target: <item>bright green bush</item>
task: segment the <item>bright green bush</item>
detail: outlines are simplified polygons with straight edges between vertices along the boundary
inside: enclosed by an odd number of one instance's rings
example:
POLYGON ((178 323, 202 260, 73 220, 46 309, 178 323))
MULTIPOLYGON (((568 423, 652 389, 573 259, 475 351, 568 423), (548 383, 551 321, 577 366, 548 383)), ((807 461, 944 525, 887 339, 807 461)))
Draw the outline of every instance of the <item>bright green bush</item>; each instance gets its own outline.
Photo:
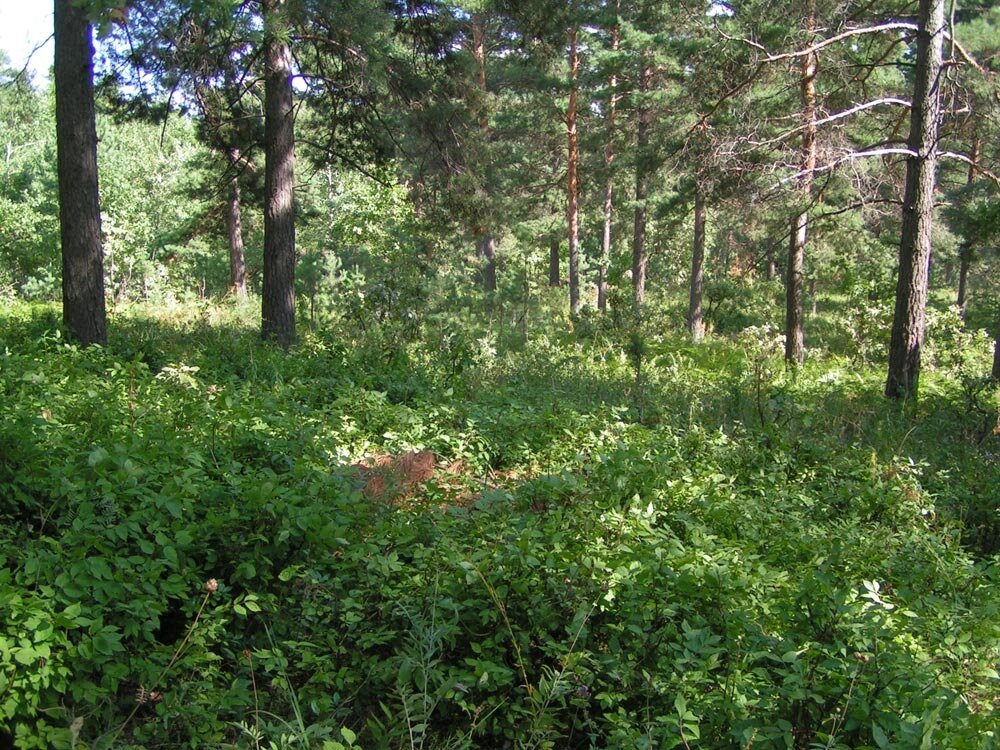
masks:
POLYGON ((312 334, 290 355, 258 342, 256 331, 216 307, 152 320, 137 311, 116 321, 108 348, 80 351, 62 341, 52 311, 18 306, 0 319, 0 539, 0 608, 0 721, 20 747, 279 747, 784 748, 992 747, 1000 710, 998 580, 987 516, 996 475, 993 437, 970 441, 961 385, 946 357, 927 385, 933 396, 916 413, 900 413, 882 401, 879 376, 813 359, 789 379, 751 339, 711 341, 702 347, 648 331, 641 383, 622 344, 535 338, 516 351, 481 347, 474 330, 458 330, 450 349, 437 338, 351 348, 328 331, 312 334), (457 474, 439 473, 408 498, 372 498, 353 464, 363 456, 429 448, 457 474), (639 387, 646 412, 634 409, 639 387))

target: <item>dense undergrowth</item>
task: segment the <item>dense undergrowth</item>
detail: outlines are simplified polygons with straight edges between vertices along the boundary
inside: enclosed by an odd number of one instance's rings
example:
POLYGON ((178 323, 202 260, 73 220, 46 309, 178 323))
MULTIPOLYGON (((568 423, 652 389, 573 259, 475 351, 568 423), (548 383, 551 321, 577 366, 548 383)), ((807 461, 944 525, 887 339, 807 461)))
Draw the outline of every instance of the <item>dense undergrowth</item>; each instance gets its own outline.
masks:
POLYGON ((17 306, 0 313, 0 540, 0 721, 17 747, 614 748, 988 748, 1000 745, 999 441, 995 387, 975 378, 989 352, 972 339, 942 344, 919 403, 900 409, 881 398, 882 370, 828 356, 786 374, 766 325, 695 346, 650 318, 647 329, 626 332, 594 319, 519 341, 440 320, 408 338, 337 330, 308 333, 290 356, 261 343, 235 311, 204 306, 199 316, 119 314, 108 348, 82 351, 65 343, 49 309, 17 306), (368 493, 356 464, 366 457, 432 450, 441 469, 407 492, 368 493))

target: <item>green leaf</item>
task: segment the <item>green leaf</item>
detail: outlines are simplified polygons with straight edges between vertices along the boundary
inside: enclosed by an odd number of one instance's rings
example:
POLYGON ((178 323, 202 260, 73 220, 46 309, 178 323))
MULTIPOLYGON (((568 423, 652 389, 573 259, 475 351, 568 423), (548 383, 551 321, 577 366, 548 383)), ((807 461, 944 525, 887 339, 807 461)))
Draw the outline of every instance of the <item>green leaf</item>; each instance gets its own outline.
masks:
POLYGON ((89 467, 94 467, 108 459, 109 455, 108 451, 103 448, 99 447, 93 450, 89 455, 87 460, 89 467))
POLYGON ((885 732, 877 723, 872 726, 872 734, 875 742, 879 748, 885 748, 889 746, 889 739, 885 732))
POLYGON ((687 712, 686 700, 682 694, 678 694, 675 699, 674 704, 675 709, 679 715, 683 717, 687 712))
POLYGON ((37 654, 34 648, 29 646, 27 647, 22 647, 14 651, 14 660, 23 665, 32 665, 36 660, 37 654))
POLYGON ((163 555, 166 560, 172 565, 176 567, 179 563, 178 556, 177 552, 175 548, 171 546, 167 546, 163 548, 163 555))

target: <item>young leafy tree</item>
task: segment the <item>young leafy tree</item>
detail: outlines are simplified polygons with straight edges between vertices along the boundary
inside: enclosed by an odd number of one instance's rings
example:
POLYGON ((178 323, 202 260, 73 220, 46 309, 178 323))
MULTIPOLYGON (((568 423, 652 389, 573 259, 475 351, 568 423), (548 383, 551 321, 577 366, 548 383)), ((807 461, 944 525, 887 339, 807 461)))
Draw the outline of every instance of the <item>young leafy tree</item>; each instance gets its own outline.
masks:
POLYGON ((62 254, 63 319, 71 334, 83 345, 104 344, 107 339, 102 240, 98 184, 97 141, 93 81, 93 62, 94 52, 91 24, 84 9, 70 0, 55 0, 54 10, 55 48, 54 58, 60 218, 62 254))
POLYGON ((192 116, 199 139, 210 148, 212 157, 206 166, 212 205, 223 204, 230 266, 230 291, 240 297, 247 296, 247 272, 242 232, 242 200, 247 175, 254 175, 253 153, 262 140, 259 130, 260 91, 257 57, 256 13, 247 2, 234 8, 217 0, 197 4, 148 0, 133 0, 129 7, 126 25, 104 52, 114 70, 107 77, 108 83, 117 84, 108 94, 116 101, 119 116, 156 120, 171 117, 174 107, 192 116))
POLYGON ((51 91, 36 91, 24 71, 8 67, 6 56, 0 51, 0 152, 0 282, 0 289, 9 290, 23 289, 29 279, 59 279, 53 271, 59 259, 55 253, 58 247, 59 228, 58 205, 50 185, 56 184, 54 154, 55 131, 51 101, 51 91))

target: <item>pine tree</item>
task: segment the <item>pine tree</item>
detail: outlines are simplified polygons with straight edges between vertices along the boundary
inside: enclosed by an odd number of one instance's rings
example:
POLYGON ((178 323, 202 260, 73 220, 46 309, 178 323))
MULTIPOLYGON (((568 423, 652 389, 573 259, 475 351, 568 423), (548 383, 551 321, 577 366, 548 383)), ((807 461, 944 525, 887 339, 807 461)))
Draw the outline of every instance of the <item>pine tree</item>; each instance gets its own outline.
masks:
POLYGON ((63 320, 71 333, 82 345, 105 344, 107 338, 101 222, 98 185, 97 144, 93 83, 93 46, 91 25, 84 10, 71 0, 54 0, 56 121, 58 158, 58 173, 62 260, 63 320))
POLYGON ((945 32, 945 0, 920 0, 913 95, 911 109, 906 176, 895 307, 889 353, 888 375, 885 392, 888 397, 898 399, 914 398, 917 394, 923 341, 931 244, 936 169, 938 156, 938 133, 940 113, 940 80, 945 32))

